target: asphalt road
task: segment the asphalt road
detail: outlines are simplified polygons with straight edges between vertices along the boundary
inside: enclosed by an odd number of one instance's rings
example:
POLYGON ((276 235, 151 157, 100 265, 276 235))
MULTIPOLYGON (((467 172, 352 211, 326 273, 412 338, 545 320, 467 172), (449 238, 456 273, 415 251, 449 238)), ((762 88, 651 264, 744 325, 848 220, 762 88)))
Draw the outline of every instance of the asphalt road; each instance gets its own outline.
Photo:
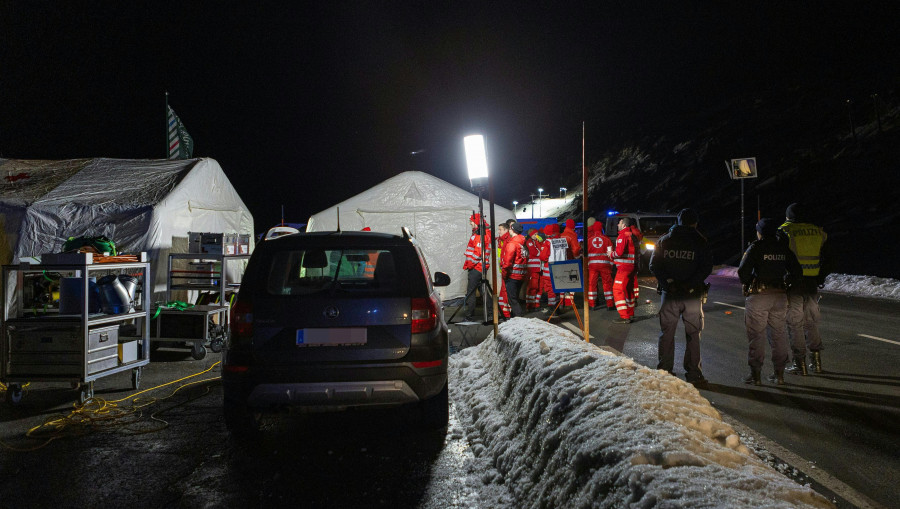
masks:
MULTIPOLYGON (((821 298, 824 374, 805 376, 786 375, 787 384, 779 387, 765 382, 762 387, 744 385, 741 379, 749 372, 743 310, 744 301, 737 279, 714 276, 707 280, 712 284, 709 300, 705 306, 705 329, 702 335, 701 351, 703 372, 712 385, 701 393, 720 411, 765 439, 789 451, 780 458, 801 471, 792 477, 812 484, 823 492, 836 492, 838 506, 896 507, 900 496, 900 431, 900 303, 824 293, 821 298), (831 475, 823 490, 812 476, 823 472, 831 475)), ((616 313, 603 310, 590 313, 590 333, 594 344, 611 347, 654 369, 658 361, 657 341, 659 329, 657 314, 659 303, 654 278, 641 278, 640 298, 635 323, 629 325, 613 324, 616 313)), ((676 372, 683 377, 682 363, 684 348, 683 329, 680 325, 676 337, 676 372)), ((570 309, 562 318, 561 325, 578 328, 574 313, 570 309)), ((477 333, 467 329, 454 338, 460 342, 477 333)), ((773 371, 768 349, 763 378, 773 371)))

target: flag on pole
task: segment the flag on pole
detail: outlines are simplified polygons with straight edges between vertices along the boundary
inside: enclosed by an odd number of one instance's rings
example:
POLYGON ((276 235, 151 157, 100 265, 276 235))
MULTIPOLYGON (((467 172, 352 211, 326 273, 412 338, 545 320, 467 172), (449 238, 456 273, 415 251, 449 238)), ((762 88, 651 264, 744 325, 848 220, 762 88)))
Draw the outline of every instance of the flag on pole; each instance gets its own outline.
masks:
POLYGON ((193 149, 193 141, 180 119, 174 112, 172 108, 167 105, 168 133, 168 159, 187 159, 192 157, 193 149))

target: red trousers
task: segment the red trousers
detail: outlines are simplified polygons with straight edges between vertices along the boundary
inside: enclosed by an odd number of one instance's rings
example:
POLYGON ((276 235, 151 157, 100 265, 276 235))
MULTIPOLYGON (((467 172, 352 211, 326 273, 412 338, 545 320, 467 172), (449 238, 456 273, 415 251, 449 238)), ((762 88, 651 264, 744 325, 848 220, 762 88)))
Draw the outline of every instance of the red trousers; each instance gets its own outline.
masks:
POLYGON ((613 286, 613 291, 614 303, 621 318, 626 319, 634 317, 635 299, 636 274, 633 266, 627 266, 623 264, 616 266, 617 270, 613 286))
POLYGON ((507 318, 511 318, 511 306, 510 306, 505 285, 502 279, 498 282, 499 292, 494 291, 498 294, 498 307, 503 317, 507 318))
POLYGON ((540 280, 540 292, 538 298, 539 300, 541 295, 546 293, 548 297, 547 301, 549 307, 555 307, 558 303, 558 296, 554 292, 552 288, 552 282, 550 277, 542 274, 540 280))
POLYGON ((540 298, 541 294, 540 285, 541 279, 540 272, 529 272, 526 295, 526 309, 536 309, 540 308, 540 298))
POLYGON ((602 283, 603 300, 605 300, 606 307, 614 307, 613 288, 613 284, 614 280, 612 266, 610 263, 601 263, 599 264, 593 264, 589 265, 588 278, 589 288, 588 292, 589 306, 592 307, 599 305, 598 298, 598 282, 602 283))

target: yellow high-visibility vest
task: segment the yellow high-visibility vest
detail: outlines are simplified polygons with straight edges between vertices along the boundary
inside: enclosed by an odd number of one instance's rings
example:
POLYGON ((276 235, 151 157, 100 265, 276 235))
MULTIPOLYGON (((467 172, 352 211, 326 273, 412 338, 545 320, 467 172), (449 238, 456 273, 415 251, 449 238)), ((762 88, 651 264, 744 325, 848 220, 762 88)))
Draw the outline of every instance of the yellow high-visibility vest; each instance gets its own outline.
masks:
POLYGON ((788 237, 791 251, 796 255, 803 269, 803 276, 818 276, 821 265, 821 249, 828 236, 821 227, 808 223, 799 223, 787 221, 779 227, 788 237))

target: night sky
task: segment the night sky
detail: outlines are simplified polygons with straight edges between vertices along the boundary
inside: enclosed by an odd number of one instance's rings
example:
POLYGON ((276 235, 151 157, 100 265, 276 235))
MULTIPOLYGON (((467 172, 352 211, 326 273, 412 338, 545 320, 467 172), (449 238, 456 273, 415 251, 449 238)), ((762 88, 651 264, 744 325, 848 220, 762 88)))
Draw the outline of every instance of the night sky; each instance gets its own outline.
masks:
POLYGON ((84 2, 0 0, 0 155, 5 158, 58 159, 90 157, 161 158, 165 155, 165 95, 195 141, 194 156, 216 158, 254 215, 258 230, 279 222, 282 204, 287 222, 304 222, 312 214, 405 170, 422 170, 467 189, 462 137, 475 131, 485 135, 498 202, 525 201, 539 186, 553 191, 576 180, 581 168, 581 122, 586 122, 588 165, 636 132, 675 126, 680 118, 738 96, 810 83, 830 82, 857 94, 890 86, 897 74, 899 2, 638 2, 634 1, 556 2, 417 1, 343 2, 84 2))

